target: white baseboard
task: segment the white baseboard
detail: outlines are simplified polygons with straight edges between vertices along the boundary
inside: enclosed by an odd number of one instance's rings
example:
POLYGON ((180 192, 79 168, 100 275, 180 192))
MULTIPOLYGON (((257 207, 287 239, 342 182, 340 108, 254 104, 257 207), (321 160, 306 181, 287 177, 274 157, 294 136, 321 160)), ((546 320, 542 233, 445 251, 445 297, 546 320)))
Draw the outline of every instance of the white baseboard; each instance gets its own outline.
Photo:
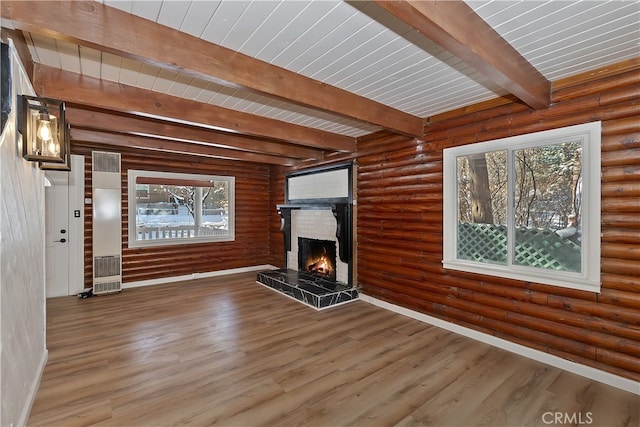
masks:
POLYGON ((33 380, 24 406, 20 417, 19 426, 26 426, 35 399, 48 358, 48 351, 49 350, 45 349, 41 357, 40 363, 37 369, 36 375, 33 380))
POLYGON ((220 276, 254 271, 269 270, 273 270, 278 268, 271 265, 257 265, 259 266, 254 266, 231 269, 208 272, 196 273, 186 275, 160 278, 128 283, 123 283, 122 288, 124 289, 163 284, 175 282, 220 276))
POLYGON ((622 377, 591 367, 567 360, 557 356, 534 349, 453 323, 393 304, 361 293, 359 298, 363 301, 441 328, 511 352, 564 370, 629 392, 640 395, 640 383, 626 378, 622 377))

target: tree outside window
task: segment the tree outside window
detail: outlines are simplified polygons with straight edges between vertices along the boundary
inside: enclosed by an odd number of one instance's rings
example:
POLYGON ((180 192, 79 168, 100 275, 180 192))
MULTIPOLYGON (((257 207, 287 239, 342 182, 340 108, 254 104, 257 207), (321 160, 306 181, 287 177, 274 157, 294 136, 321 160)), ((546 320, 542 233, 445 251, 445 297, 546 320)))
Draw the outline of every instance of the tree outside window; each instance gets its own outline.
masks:
POLYGON ((519 271, 525 279, 580 288, 582 282, 594 287, 599 287, 599 154, 600 129, 597 123, 481 143, 445 150, 445 229, 444 264, 450 268, 496 273, 507 273, 508 277, 518 276, 519 271), (592 262, 597 263, 597 270, 587 266, 592 262), (589 207, 585 209, 583 201, 589 199, 589 207), (596 170, 596 178, 586 172, 596 170), (589 191, 584 187, 587 180, 589 191))

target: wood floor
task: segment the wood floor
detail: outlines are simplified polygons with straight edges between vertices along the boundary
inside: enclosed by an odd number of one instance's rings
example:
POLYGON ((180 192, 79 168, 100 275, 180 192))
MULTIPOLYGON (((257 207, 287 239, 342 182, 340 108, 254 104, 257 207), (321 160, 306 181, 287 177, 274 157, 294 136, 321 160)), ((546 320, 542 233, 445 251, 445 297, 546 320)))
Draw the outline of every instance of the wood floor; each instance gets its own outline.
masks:
POLYGON ((47 336, 49 358, 28 422, 29 426, 168 426, 172 425, 287 426, 399 426, 422 425, 447 426, 544 426, 552 425, 639 426, 640 405, 638 396, 544 365, 359 301, 318 312, 255 282, 255 272, 210 279, 126 290, 122 293, 81 300, 71 296, 47 301, 47 336))

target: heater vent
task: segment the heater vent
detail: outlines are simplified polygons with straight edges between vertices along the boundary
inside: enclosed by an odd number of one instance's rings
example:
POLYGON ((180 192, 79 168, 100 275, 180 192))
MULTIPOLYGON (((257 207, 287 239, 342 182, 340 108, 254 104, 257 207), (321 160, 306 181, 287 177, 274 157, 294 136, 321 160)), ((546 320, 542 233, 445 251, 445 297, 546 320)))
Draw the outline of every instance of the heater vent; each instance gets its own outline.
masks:
POLYGON ((120 153, 115 153, 93 151, 92 166, 94 172, 103 172, 120 173, 120 153))
POLYGON ((121 270, 121 265, 120 267, 121 260, 120 256, 103 256, 99 257, 94 257, 94 278, 98 278, 114 276, 120 276, 121 270))
POLYGON ((120 291, 122 280, 122 218, 121 199, 122 201, 120 154, 116 153, 92 151, 92 209, 93 241, 92 245, 93 253, 93 294, 120 291))
POLYGON ((100 294, 112 292, 117 292, 121 291, 121 281, 111 281, 113 282, 98 283, 94 284, 93 293, 96 294, 100 294))

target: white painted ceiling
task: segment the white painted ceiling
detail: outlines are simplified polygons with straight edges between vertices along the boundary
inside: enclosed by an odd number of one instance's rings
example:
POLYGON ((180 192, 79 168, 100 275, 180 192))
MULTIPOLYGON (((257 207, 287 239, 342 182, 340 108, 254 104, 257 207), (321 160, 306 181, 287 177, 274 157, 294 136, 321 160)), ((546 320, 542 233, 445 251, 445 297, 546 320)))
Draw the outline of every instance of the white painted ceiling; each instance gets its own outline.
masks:
MULTIPOLYGON (((251 1, 225 0, 221 1, 103 1, 108 5, 334 86, 423 118, 500 96, 507 92, 455 57, 432 43, 373 3, 362 1, 255 0, 251 1)), ((636 1, 469 1, 468 5, 548 79, 552 81, 632 58, 640 56, 640 3, 636 1)), ((294 104, 245 90, 233 89, 103 52, 30 33, 26 38, 35 62, 81 74, 336 133, 356 137, 379 130, 376 126, 294 104)))

